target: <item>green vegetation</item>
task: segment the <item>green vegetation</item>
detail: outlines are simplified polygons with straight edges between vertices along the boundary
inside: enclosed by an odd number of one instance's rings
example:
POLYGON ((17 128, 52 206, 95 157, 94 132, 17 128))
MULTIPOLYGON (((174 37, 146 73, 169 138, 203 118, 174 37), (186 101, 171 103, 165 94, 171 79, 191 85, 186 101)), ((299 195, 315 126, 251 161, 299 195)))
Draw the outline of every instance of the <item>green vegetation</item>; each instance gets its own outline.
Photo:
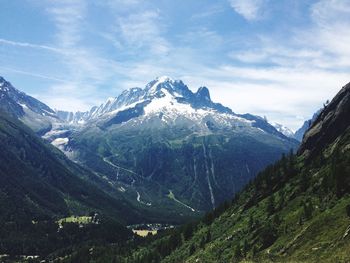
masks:
POLYGON ((37 255, 41 257, 46 257, 57 251, 63 250, 70 254, 69 249, 90 242, 98 244, 123 240, 125 242, 133 236, 131 232, 120 224, 126 220, 130 222, 140 220, 141 215, 137 214, 129 204, 123 200, 110 196, 93 183, 95 178, 93 174, 70 161, 57 149, 46 143, 23 124, 4 113, 0 112, 0 246, 0 255, 6 254, 12 255, 37 255), (101 215, 99 224, 87 224, 83 227, 70 221, 74 221, 70 215, 76 215, 77 222, 88 221, 88 217, 83 215, 95 216, 96 212, 101 215), (58 220, 66 216, 66 220, 58 220), (64 227, 59 230, 59 224, 64 227))
MULTIPOLYGON (((350 262, 350 127, 339 133, 334 140, 312 155, 308 155, 309 151, 285 155, 276 163, 269 166, 254 179, 239 193, 233 199, 231 204, 224 203, 213 211, 208 213, 200 220, 159 234, 155 237, 148 237, 129 251, 126 256, 118 257, 118 262, 148 263, 159 262, 175 263, 182 262, 313 262, 350 262)), ((103 257, 96 256, 87 259, 91 262, 113 262, 117 256, 113 251, 113 246, 101 249, 103 257)), ((320 131, 321 136, 327 136, 327 129, 320 131)))
POLYGON ((71 216, 69 217, 63 218, 58 220, 57 222, 60 226, 64 224, 65 223, 71 223, 84 224, 88 224, 93 222, 93 217, 91 216, 71 216))
POLYGON ((179 203, 166 197, 170 188, 178 200, 198 211, 208 211, 226 200, 232 198, 233 194, 239 190, 262 169, 279 158, 283 152, 287 152, 292 148, 298 147, 296 141, 279 138, 266 133, 236 130, 238 131, 223 130, 210 134, 199 134, 186 127, 150 129, 128 129, 123 126, 112 126, 107 129, 100 129, 96 127, 90 127, 72 135, 70 145, 74 151, 78 153, 79 161, 108 179, 110 183, 125 188, 127 200, 135 205, 136 199, 135 188, 141 195, 141 199, 153 204, 149 206, 141 206, 143 213, 149 215, 153 222, 165 221, 175 223, 183 223, 194 218, 198 218, 198 214, 179 203), (117 165, 120 169, 110 164, 117 165), (210 182, 211 192, 208 186, 210 182))

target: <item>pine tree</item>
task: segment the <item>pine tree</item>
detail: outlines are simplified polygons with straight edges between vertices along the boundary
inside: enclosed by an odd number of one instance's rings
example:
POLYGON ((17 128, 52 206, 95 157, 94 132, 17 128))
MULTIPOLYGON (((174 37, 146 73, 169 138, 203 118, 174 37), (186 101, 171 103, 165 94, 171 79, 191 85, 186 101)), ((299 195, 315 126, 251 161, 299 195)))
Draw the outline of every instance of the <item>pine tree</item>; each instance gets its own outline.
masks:
POLYGON ((209 243, 211 240, 211 235, 210 228, 207 232, 205 241, 207 242, 205 243, 209 243))
POLYGON ((234 259, 239 259, 243 256, 242 255, 241 249, 239 244, 237 244, 234 248, 234 254, 233 252, 234 256, 234 259))
POLYGON ((189 254, 190 256, 194 254, 196 249, 194 244, 192 243, 189 248, 189 254))
POLYGON ((250 214, 249 217, 248 226, 250 230, 252 230, 254 225, 254 220, 252 214, 250 214))
POLYGON ((243 245, 242 248, 242 253, 245 258, 247 255, 248 249, 249 251, 249 246, 247 240, 248 239, 244 239, 243 245))
POLYGON ((257 246, 255 244, 252 249, 252 257, 255 258, 257 256, 258 250, 257 246))
POLYGON ((193 224, 190 223, 186 225, 184 229, 183 236, 184 236, 184 240, 188 240, 192 237, 193 233, 193 224))
POLYGON ((272 195, 270 195, 267 201, 267 204, 266 211, 268 215, 269 216, 273 214, 275 210, 274 201, 274 196, 272 195))

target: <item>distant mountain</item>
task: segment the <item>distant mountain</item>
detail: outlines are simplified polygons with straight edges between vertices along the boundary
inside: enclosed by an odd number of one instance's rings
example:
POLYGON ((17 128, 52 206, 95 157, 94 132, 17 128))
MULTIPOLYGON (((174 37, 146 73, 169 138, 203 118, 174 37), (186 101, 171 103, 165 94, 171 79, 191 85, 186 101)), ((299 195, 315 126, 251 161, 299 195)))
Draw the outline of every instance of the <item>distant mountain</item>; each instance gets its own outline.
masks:
POLYGON ((317 111, 317 112, 313 114, 312 118, 304 122, 302 126, 295 132, 294 137, 297 140, 301 142, 306 131, 310 128, 312 124, 318 116, 320 113, 322 109, 321 109, 317 111))
POLYGON ((281 154, 297 147, 298 143, 279 132, 263 118, 249 114, 236 114, 230 109, 211 100, 209 90, 204 86, 193 92, 180 80, 173 80, 168 77, 159 77, 146 85, 144 89, 134 88, 124 91, 118 97, 109 99, 103 104, 84 113, 73 114, 58 112, 59 116, 75 125, 75 131, 69 134, 53 130, 54 139, 47 133, 46 137, 54 143, 63 142, 60 146, 71 158, 113 181, 119 183, 125 189, 136 192, 133 198, 150 209, 160 210, 165 208, 164 203, 170 201, 189 212, 207 210, 214 207, 231 196, 268 164, 278 159, 281 154))
POLYGON ((73 113, 71 112, 57 111, 58 116, 65 121, 77 124, 85 124, 92 121, 105 125, 111 125, 126 122, 137 117, 144 116, 138 119, 151 119, 156 122, 151 125, 157 126, 172 121, 175 125, 175 120, 179 122, 181 118, 188 122, 192 122, 198 129, 205 130, 211 129, 214 122, 219 126, 228 126, 247 125, 259 128, 269 133, 273 133, 280 136, 282 135, 276 131, 274 127, 261 117, 248 114, 242 115, 236 114, 230 109, 218 103, 212 102, 209 91, 206 87, 199 88, 197 92, 193 93, 181 80, 173 80, 167 76, 162 76, 148 83, 144 89, 138 88, 133 88, 123 91, 119 96, 110 98, 104 103, 99 106, 92 107, 90 111, 73 113), (160 120, 158 122, 154 117, 160 120))
POLYGON ((349 227, 350 205, 350 84, 345 85, 327 106, 323 109, 305 134, 297 155, 285 155, 276 163, 267 167, 239 193, 235 196, 231 204, 225 203, 205 216, 200 222, 188 225, 136 250, 140 262, 145 259, 158 257, 159 262, 308 262, 350 262, 350 232, 349 227))
POLYGON ((42 134, 52 129, 52 124, 60 121, 54 110, 53 110, 43 103, 32 97, 27 95, 13 87, 10 82, 6 81, 3 77, 0 77, 0 109, 6 112, 12 116, 22 121, 36 132, 42 134))
POLYGON ((273 125, 276 129, 278 131, 286 136, 286 137, 293 138, 295 137, 295 135, 293 131, 287 127, 282 125, 283 124, 275 123, 276 122, 270 124, 273 125))

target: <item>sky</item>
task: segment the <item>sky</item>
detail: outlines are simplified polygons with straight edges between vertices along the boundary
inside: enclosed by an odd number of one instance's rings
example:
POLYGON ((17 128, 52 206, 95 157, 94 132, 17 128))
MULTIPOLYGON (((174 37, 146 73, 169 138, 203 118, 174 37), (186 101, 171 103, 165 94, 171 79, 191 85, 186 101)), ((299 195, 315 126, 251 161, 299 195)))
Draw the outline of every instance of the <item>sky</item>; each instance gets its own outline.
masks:
POLYGON ((249 113, 266 116, 268 120, 280 123, 295 130, 328 100, 332 98, 350 79, 350 0, 138 0, 0 0, 0 74, 19 89, 44 102, 52 108, 73 111, 86 110, 105 101, 109 97, 117 96, 124 88, 143 87, 158 76, 164 75, 183 80, 193 92, 201 86, 208 86, 213 100, 231 108, 235 113, 249 113))

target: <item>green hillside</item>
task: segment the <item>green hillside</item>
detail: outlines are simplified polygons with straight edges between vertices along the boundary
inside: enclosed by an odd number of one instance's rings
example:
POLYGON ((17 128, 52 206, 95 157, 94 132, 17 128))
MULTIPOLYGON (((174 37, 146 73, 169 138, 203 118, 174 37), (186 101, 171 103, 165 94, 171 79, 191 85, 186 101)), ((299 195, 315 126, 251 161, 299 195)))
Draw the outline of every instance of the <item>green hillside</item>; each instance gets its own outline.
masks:
POLYGON ((135 212, 134 208, 123 199, 108 194, 102 190, 103 185, 93 174, 70 161, 57 149, 42 140, 30 129, 18 121, 1 112, 0 117, 0 239, 0 254, 21 255, 46 255, 54 251, 94 239, 105 240, 109 238, 109 234, 114 234, 112 241, 127 238, 131 236, 128 230, 120 225, 126 222, 136 222, 142 219, 144 215, 135 212), (82 230, 75 226, 69 226, 59 233, 57 220, 73 215, 85 216, 98 214, 98 224, 91 224, 82 230))
MULTIPOLYGON (((305 135, 301 147, 296 155, 292 153, 283 156, 278 162, 269 166, 244 188, 233 200, 231 204, 225 203, 206 215, 201 221, 192 223, 160 235, 156 238, 149 237, 144 244, 131 251, 129 255, 118 259, 122 262, 247 262, 350 262, 350 92, 350 85, 348 83, 324 109, 305 135)), ((103 256, 90 258, 91 262, 112 262, 117 257, 111 248, 104 248, 103 256)))

